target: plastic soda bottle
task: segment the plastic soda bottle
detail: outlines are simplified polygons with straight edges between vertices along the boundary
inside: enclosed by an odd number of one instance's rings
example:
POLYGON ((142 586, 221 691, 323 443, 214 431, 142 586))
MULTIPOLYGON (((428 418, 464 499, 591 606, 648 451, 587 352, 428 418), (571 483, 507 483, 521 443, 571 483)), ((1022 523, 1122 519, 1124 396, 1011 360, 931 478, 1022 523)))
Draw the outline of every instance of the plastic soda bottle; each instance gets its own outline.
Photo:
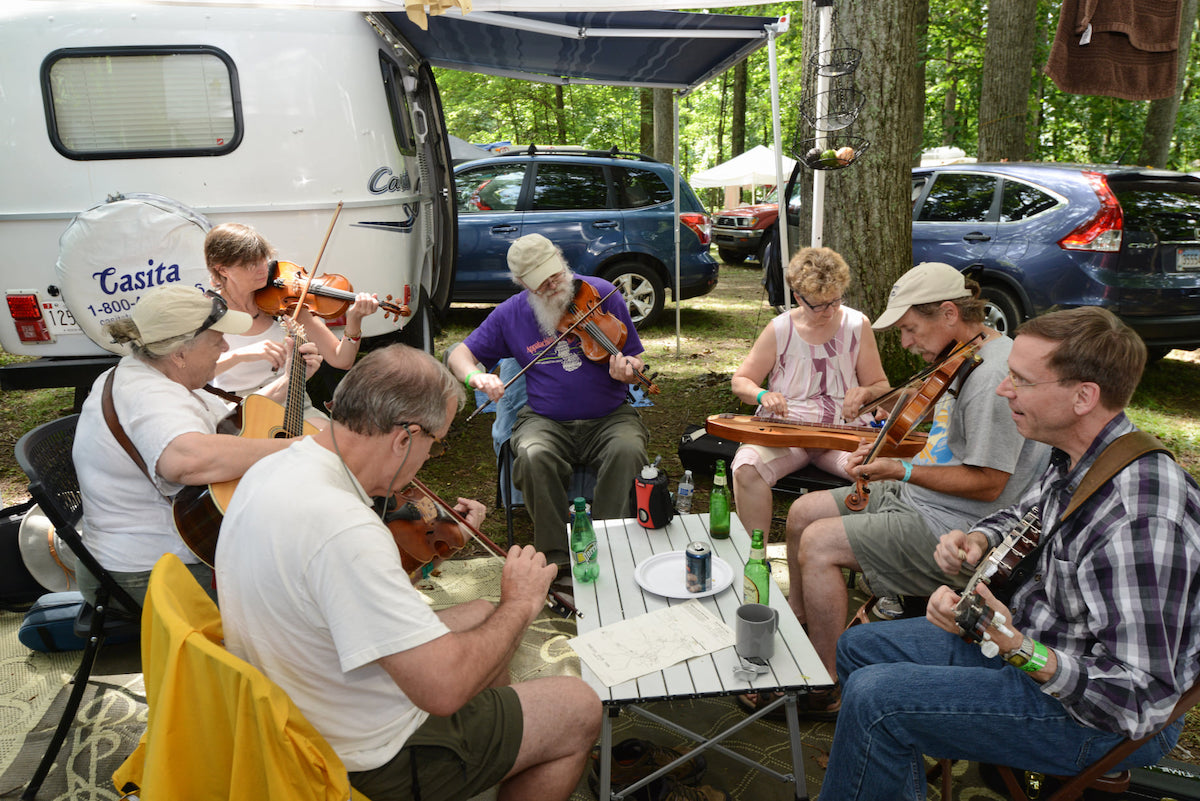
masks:
POLYGON ((598 548, 595 534, 591 519, 586 509, 586 501, 583 497, 574 498, 574 515, 570 540, 572 555, 574 581, 587 583, 595 580, 599 576, 598 548))
POLYGON ((770 569, 766 559, 764 535, 761 530, 755 529, 752 534, 750 554, 744 569, 743 602, 765 604, 769 603, 770 569))
POLYGON ((730 535, 730 512, 729 497, 726 485, 726 479, 725 464, 723 459, 717 459, 709 508, 709 535, 716 539, 727 539, 730 535))
POLYGON ((691 512, 692 502, 694 487, 692 472, 691 470, 685 470, 683 477, 678 484, 676 496, 676 511, 680 514, 687 514, 691 512))

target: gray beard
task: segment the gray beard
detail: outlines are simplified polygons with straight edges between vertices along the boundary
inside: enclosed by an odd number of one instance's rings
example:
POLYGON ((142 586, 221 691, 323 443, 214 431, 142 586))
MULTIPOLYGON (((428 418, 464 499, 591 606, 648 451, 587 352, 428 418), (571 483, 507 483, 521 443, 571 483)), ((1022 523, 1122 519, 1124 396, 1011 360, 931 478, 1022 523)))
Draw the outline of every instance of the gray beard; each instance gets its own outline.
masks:
POLYGON ((538 295, 530 291, 527 296, 529 303, 539 327, 543 334, 548 336, 553 335, 557 332, 558 325, 574 296, 573 274, 571 279, 563 284, 563 288, 557 293, 547 296, 538 295))

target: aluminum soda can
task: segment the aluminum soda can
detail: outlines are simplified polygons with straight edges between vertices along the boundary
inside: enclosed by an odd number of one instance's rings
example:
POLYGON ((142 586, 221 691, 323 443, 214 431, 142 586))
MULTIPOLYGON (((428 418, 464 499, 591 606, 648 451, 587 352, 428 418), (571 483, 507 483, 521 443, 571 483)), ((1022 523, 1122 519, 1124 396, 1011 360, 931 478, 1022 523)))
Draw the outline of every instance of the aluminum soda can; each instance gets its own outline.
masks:
POLYGON ((706 543, 697 541, 690 543, 686 550, 686 590, 691 593, 701 593, 711 590, 712 584, 711 559, 711 550, 706 543))

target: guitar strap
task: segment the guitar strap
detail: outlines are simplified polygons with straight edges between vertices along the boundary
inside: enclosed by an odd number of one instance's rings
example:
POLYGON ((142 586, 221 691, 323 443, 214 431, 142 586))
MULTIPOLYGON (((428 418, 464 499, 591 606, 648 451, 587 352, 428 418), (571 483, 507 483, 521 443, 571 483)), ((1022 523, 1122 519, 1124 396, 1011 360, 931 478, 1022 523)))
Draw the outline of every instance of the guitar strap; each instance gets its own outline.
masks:
MULTIPOLYGON (((1117 438, 1102 451, 1078 485, 1058 520, 1060 524, 1070 517, 1097 491, 1128 465, 1149 453, 1162 452, 1175 459, 1170 450, 1151 434, 1140 430, 1135 430, 1117 438)), ((1014 568, 999 597, 1007 604, 1015 590, 1026 581, 1036 568, 1039 555, 1050 539, 1051 531, 1047 530, 1040 538, 1037 544, 1014 568)))
POLYGON ((104 385, 102 396, 102 410, 105 421, 114 437, 158 492, 158 487, 150 473, 144 460, 124 430, 116 413, 113 401, 112 390, 116 371, 114 367, 109 373, 104 385))

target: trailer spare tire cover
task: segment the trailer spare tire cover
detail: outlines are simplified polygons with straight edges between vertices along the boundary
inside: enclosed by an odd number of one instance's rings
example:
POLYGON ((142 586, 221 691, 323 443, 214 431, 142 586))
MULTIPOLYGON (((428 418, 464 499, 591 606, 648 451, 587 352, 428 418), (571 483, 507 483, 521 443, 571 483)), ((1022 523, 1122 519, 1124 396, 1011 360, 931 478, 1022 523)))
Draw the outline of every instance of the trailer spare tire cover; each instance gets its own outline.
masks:
POLYGON ((202 215, 169 198, 147 194, 128 194, 91 208, 75 217, 60 238, 57 270, 59 285, 66 303, 82 330, 97 344, 114 353, 123 353, 122 347, 112 342, 103 329, 108 322, 125 317, 144 293, 157 286, 178 283, 204 288, 209 285, 203 250, 204 239, 211 225, 202 215))

